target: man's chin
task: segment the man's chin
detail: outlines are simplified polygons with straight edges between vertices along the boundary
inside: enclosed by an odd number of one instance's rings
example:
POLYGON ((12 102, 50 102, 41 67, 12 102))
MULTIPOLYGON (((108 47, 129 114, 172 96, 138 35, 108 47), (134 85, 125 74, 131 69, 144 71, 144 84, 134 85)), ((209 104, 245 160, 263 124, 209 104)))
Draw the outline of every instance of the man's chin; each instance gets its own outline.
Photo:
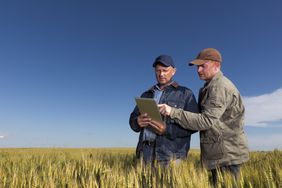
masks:
POLYGON ((161 85, 165 85, 169 82, 165 81, 159 81, 159 84, 161 85))
POLYGON ((200 81, 201 80, 205 80, 206 78, 203 76, 199 76, 200 81))

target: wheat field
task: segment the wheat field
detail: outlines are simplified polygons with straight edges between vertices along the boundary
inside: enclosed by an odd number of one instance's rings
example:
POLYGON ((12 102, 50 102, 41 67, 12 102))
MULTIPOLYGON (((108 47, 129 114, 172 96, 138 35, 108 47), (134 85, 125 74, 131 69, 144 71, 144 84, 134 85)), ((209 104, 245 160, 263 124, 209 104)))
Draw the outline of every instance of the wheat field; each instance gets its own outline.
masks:
MULTIPOLYGON (((76 149, 55 148, 21 149, 0 149, 0 150, 0 188, 6 188, 43 187, 49 188, 68 187, 102 188, 107 187, 111 188, 128 187, 136 188, 141 187, 173 187, 177 188, 196 187, 212 187, 210 180, 210 173, 201 167, 198 150, 190 150, 187 160, 178 165, 172 164, 167 168, 162 168, 157 165, 154 169, 145 166, 135 159, 135 153, 133 148, 76 149)), ((250 161, 242 166, 240 179, 237 182, 228 174, 220 176, 217 187, 251 187, 255 188, 266 187, 277 188, 282 187, 282 150, 275 150, 267 152, 251 152, 251 157, 250 161)))

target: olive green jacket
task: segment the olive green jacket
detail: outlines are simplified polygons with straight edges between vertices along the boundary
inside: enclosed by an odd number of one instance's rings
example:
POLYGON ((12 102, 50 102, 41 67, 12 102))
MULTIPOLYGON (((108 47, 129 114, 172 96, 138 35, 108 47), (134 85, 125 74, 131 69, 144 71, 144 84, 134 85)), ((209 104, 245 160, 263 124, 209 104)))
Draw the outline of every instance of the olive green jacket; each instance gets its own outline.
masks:
POLYGON ((212 80, 206 83, 199 93, 199 104, 201 113, 193 113, 180 109, 172 108, 170 116, 173 119, 184 128, 192 130, 200 130, 201 159, 206 168, 210 170, 220 166, 241 164, 249 160, 249 152, 246 137, 243 130, 244 122, 244 106, 239 92, 232 82, 223 75, 221 71, 214 76, 212 80))

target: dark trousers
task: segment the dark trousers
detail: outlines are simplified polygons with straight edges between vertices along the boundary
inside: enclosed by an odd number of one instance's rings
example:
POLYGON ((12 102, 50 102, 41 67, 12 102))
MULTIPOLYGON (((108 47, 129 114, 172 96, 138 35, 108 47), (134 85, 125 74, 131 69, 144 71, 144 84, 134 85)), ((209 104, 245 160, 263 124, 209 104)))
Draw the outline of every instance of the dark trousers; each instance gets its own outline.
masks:
POLYGON ((213 185, 216 185, 218 181, 218 176, 219 170, 221 174, 228 173, 229 173, 237 180, 239 179, 240 175, 240 165, 226 165, 228 166, 223 166, 216 169, 213 169, 211 170, 212 176, 213 185))
POLYGON ((153 142, 144 141, 142 144, 142 148, 141 157, 142 157, 145 164, 148 165, 152 164, 155 158, 155 143, 153 142))

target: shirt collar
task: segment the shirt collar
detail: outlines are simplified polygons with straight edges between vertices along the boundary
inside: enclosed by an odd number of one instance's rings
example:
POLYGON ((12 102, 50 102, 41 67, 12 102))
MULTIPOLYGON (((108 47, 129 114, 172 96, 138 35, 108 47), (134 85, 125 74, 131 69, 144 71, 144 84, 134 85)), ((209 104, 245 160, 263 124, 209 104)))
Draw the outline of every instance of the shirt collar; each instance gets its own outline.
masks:
MULTIPOLYGON (((170 86, 175 87, 173 88, 177 88, 179 85, 177 82, 172 80, 172 81, 167 84, 165 88, 166 88, 170 86)), ((156 89, 161 90, 158 84, 157 84, 153 86, 148 90, 154 91, 152 90, 156 89)))

